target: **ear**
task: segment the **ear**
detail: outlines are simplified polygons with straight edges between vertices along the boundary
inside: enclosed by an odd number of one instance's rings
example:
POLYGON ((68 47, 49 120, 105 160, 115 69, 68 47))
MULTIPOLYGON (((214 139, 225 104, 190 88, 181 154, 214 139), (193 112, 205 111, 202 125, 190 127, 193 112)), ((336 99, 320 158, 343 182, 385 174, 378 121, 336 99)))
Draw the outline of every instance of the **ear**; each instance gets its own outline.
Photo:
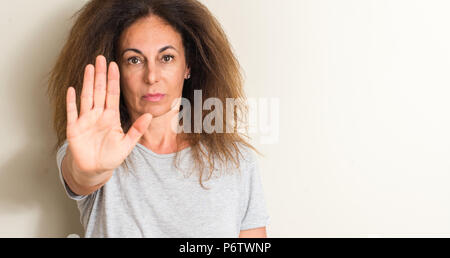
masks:
POLYGON ((187 67, 184 77, 186 79, 188 79, 189 78, 191 73, 190 70, 191 70, 190 67, 187 67))

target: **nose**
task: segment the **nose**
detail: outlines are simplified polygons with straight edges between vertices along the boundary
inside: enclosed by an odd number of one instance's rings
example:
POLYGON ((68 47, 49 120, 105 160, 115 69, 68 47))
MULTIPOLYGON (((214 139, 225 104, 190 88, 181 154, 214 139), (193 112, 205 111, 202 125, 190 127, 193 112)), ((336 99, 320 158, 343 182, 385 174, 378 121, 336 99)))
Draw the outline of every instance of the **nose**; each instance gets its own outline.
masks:
POLYGON ((159 82, 160 78, 160 70, 158 66, 158 65, 153 62, 147 62, 145 77, 146 84, 147 83, 151 85, 155 83, 159 82))

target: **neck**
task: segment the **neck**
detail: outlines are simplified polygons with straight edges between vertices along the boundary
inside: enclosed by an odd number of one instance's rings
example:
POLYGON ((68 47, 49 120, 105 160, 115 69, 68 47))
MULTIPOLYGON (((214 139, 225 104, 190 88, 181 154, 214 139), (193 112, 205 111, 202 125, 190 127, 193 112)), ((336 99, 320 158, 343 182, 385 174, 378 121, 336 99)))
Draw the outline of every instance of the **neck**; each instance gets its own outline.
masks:
MULTIPOLYGON (((147 130, 140 139, 139 143, 143 145, 152 151, 160 154, 171 153, 176 152, 187 147, 186 143, 177 146, 177 133, 173 131, 171 123, 176 116, 178 116, 178 110, 172 110, 162 115, 153 118, 147 130)), ((132 120, 135 121, 136 117, 132 120)))

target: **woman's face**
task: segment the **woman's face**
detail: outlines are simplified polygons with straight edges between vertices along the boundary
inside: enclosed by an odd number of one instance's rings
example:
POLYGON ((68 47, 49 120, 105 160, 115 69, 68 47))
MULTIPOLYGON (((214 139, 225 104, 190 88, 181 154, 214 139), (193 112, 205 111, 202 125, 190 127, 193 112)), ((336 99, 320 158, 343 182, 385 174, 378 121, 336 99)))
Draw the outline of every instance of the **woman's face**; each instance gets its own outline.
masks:
POLYGON ((174 100, 182 96, 182 90, 184 81, 189 73, 189 69, 186 64, 185 55, 181 35, 162 19, 154 14, 137 21, 125 30, 122 34, 119 40, 119 53, 118 62, 120 70, 122 93, 131 117, 133 121, 141 115, 145 113, 149 113, 156 117, 163 115, 171 110, 171 106, 174 100), (148 94, 164 94, 163 97, 144 97, 148 94))

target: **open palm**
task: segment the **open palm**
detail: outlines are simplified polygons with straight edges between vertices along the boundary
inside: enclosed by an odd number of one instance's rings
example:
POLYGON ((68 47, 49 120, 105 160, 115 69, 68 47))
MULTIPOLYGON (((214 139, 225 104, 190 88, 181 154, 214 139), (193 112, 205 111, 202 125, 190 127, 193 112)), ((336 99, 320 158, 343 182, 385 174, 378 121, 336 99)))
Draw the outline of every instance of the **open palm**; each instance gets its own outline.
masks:
POLYGON ((100 55, 96 59, 95 68, 92 64, 88 64, 85 68, 80 107, 80 115, 78 116, 75 91, 73 87, 69 87, 67 94, 67 133, 68 147, 72 155, 74 164, 79 170, 88 173, 101 173, 112 170, 119 166, 129 154, 150 124, 152 117, 149 113, 143 115, 136 120, 126 134, 122 130, 120 119, 119 105, 120 95, 120 75, 118 66, 115 62, 111 62, 107 71, 107 66, 105 57, 100 55))

